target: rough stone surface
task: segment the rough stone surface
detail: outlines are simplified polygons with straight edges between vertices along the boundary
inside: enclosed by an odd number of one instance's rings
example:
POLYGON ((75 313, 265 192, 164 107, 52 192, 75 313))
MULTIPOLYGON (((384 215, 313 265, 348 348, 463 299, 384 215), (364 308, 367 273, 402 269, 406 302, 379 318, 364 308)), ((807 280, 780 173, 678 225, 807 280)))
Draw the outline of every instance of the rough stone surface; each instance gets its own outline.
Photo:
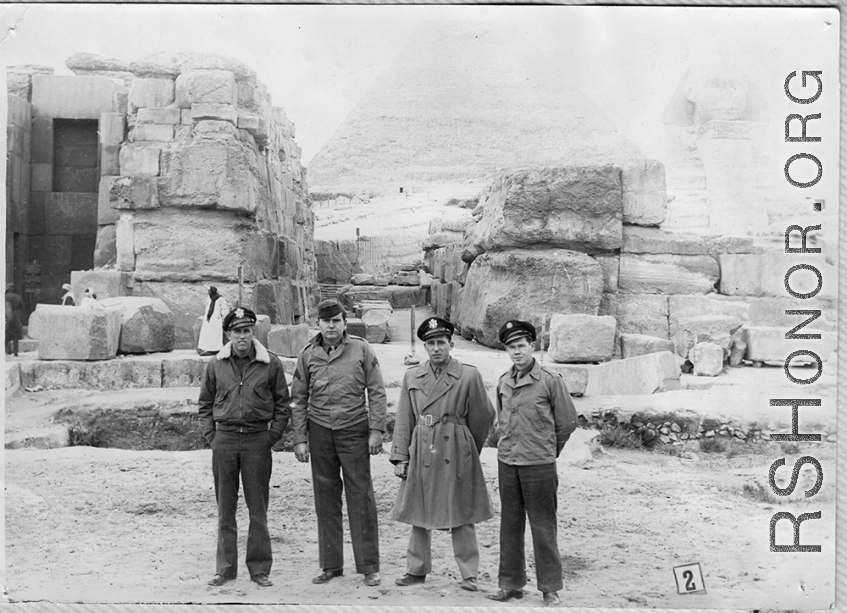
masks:
POLYGON ((224 70, 196 70, 182 73, 177 77, 175 91, 176 105, 181 108, 190 108, 194 104, 228 104, 234 107, 237 102, 237 91, 235 77, 232 72, 224 70))
POLYGON ((411 272, 406 272, 400 271, 392 277, 392 284, 403 286, 420 286, 420 276, 417 271, 411 272))
POLYGON ((697 316, 680 318, 676 321, 672 331, 672 337, 675 352, 683 358, 688 357, 693 346, 697 343, 706 342, 720 346, 728 358, 734 334, 743 325, 739 318, 727 315, 702 315, 697 316))
POLYGON ((296 325, 273 325, 268 335, 268 346, 269 350, 281 357, 297 358, 312 336, 307 324, 300 324, 296 325))
POLYGON ((116 247, 116 228, 114 224, 108 225, 101 225, 98 229, 95 245, 94 258, 93 264, 95 268, 102 268, 108 266, 115 266, 117 254, 116 247))
POLYGON ((666 351, 674 351, 674 343, 668 339, 640 334, 625 333, 620 335, 621 354, 623 358, 627 358, 666 351))
POLYGON ((193 356, 189 358, 182 356, 178 358, 163 357, 161 364, 161 387, 199 387, 202 383, 205 372, 210 356, 193 356))
POLYGON ((653 254, 700 255, 709 255, 709 247, 703 237, 694 234, 679 232, 669 232, 658 228, 623 225, 623 244, 621 251, 626 253, 653 254))
POLYGON ((390 303, 386 300, 360 300, 354 305, 355 315, 360 318, 363 318, 368 311, 376 309, 379 310, 386 310, 390 313, 392 313, 393 309, 390 303))
POLYGON ((594 362, 607 361, 613 357, 616 325, 615 317, 579 314, 553 314, 550 320, 549 357, 557 363, 580 362, 594 362))
POLYGON ((156 181, 153 177, 137 176, 120 176, 118 177, 104 177, 101 183, 102 190, 110 208, 120 210, 145 209, 152 209, 159 208, 158 192, 156 181))
POLYGON ((348 317, 347 322, 347 327, 346 329, 348 334, 356 336, 363 338, 366 338, 367 330, 365 324, 361 318, 352 318, 348 317))
POLYGON ((126 145, 121 147, 119 157, 120 161, 121 175, 126 176, 149 176, 153 177, 159 175, 160 171, 160 156, 161 150, 159 147, 155 147, 136 145, 126 145))
POLYGON ((38 304, 35 311, 30 315, 28 332, 29 336, 38 340, 38 356, 40 360, 105 360, 114 358, 117 352, 120 332, 120 311, 115 309, 93 309, 56 305, 38 304))
POLYGON ((567 390, 572 395, 580 395, 584 394, 588 383, 590 369, 591 367, 586 365, 549 363, 545 361, 542 366, 561 375, 564 379, 567 390))
POLYGON ((180 109, 176 108, 139 108, 136 117, 136 125, 143 124, 158 124, 175 125, 181 123, 181 116, 180 109))
POLYGON ((699 342, 694 345, 690 353, 689 357, 693 364, 693 373, 698 376, 718 376, 723 370, 724 354, 724 350, 720 345, 709 342, 699 342))
POLYGON ((582 167, 546 168, 523 170, 501 176, 490 185, 481 198, 482 216, 472 231, 471 241, 479 252, 505 249, 512 247, 545 246, 591 252, 599 250, 611 250, 620 248, 622 211, 620 169, 610 166, 582 167))
POLYGON ((122 353, 141 353, 164 352, 172 351, 174 344, 174 321, 173 314, 164 302, 157 298, 149 298, 130 296, 123 296, 114 298, 108 298, 100 301, 103 306, 117 308, 121 314, 121 327, 118 351, 122 353))
POLYGON ((115 231, 115 243, 116 247, 115 268, 120 271, 131 272, 135 270, 135 255, 134 224, 133 215, 130 213, 123 213, 114 225, 115 231))
POLYGON ((374 275, 367 273, 359 273, 351 276, 350 281, 353 285, 373 285, 374 281, 374 275))
POLYGON ((146 123, 142 124, 136 124, 130 133, 130 141, 137 142, 145 141, 146 142, 166 142, 174 140, 174 129, 173 125, 163 124, 146 123))
POLYGON ((391 331, 389 325, 389 320, 392 311, 385 309, 371 309, 362 315, 362 320, 366 328, 366 340, 371 343, 384 343, 391 341, 391 331))
POLYGON ((237 109, 234 105, 221 103, 193 103, 191 106, 191 116, 194 121, 213 120, 217 120, 226 121, 232 124, 236 124, 238 117, 237 109))
MULTIPOLYGON (((781 298, 790 296, 785 286, 785 277, 789 269, 796 265, 805 265, 815 267, 822 275, 822 286, 816 297, 831 299, 837 297, 837 273, 835 267, 825 262, 823 258, 807 255, 800 257, 794 254, 783 254, 778 252, 759 254, 728 254, 719 256, 721 274, 720 285, 720 293, 726 295, 759 296, 777 297, 781 298)), ((818 277, 811 269, 799 269, 790 275, 790 287, 795 293, 804 294, 814 292, 818 285, 818 277)))
POLYGON ((617 293, 619 281, 619 256, 593 256, 602 267, 604 283, 603 291, 609 293, 617 293))
POLYGON ((625 167, 622 171, 622 202, 623 222, 627 224, 636 224, 642 226, 657 226, 663 222, 667 213, 667 197, 664 164, 655 160, 646 160, 642 163, 625 167))
POLYGON ((139 78, 132 81, 129 93, 129 101, 132 112, 142 107, 153 108, 160 108, 165 107, 174 102, 174 81, 170 79, 152 78, 139 78))
POLYGON ((669 339, 668 319, 669 307, 669 297, 662 295, 652 295, 624 294, 620 293, 615 295, 604 294, 599 314, 613 316, 618 322, 618 334, 640 334, 662 338, 669 339))
POLYGON ((409 287, 392 285, 384 286, 356 286, 348 285, 338 289, 337 298, 347 310, 354 310, 356 304, 364 300, 380 300, 389 302, 392 308, 397 309, 409 308, 413 305, 422 306, 428 304, 429 288, 409 287))
MULTIPOLYGON (((820 357, 822 361, 827 361, 832 353, 836 348, 836 333, 808 327, 803 328, 796 334, 821 334, 821 339, 785 339, 787 329, 767 326, 745 326, 742 330, 742 338, 746 345, 745 358, 752 361, 784 363, 787 356, 793 352, 801 349, 811 351, 820 357)), ((812 357, 804 354, 792 359, 791 364, 814 363, 812 357)))
POLYGON ((483 254, 475 260, 469 270, 461 303, 470 307, 461 306, 460 325, 463 335, 468 334, 487 346, 501 347, 498 337, 498 331, 503 322, 513 318, 530 321, 539 326, 542 318, 557 313, 567 314, 580 313, 597 316, 604 282, 602 268, 598 262, 586 254, 562 250, 512 250, 507 252, 483 254))
POLYGON ((690 294, 714 292, 719 276, 718 262, 713 257, 702 255, 675 255, 671 254, 639 255, 625 253, 620 255, 619 290, 624 293, 643 294, 690 294))
POLYGON ((651 394, 662 391, 680 389, 680 367, 675 356, 670 352, 659 352, 618 360, 602 364, 590 366, 588 382, 585 392, 585 396, 630 395, 651 394))
POLYGON ((24 386, 42 385, 47 388, 77 388, 107 390, 160 387, 162 383, 162 368, 160 360, 150 360, 135 358, 122 357, 108 362, 83 362, 64 360, 45 362, 30 362, 22 365, 22 382, 24 386))
POLYGON ((70 282, 73 288, 75 304, 80 304, 86 288, 91 288, 99 299, 128 295, 128 287, 131 277, 124 272, 101 270, 94 271, 72 271, 70 282))

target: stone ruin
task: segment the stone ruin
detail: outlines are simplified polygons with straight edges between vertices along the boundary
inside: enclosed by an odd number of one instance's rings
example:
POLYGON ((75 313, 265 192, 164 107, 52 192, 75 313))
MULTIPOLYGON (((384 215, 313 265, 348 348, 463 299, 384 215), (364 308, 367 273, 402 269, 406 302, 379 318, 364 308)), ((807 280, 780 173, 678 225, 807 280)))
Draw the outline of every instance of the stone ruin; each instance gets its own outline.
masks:
POLYGON ((274 324, 306 323, 318 292, 313 237, 314 220, 294 128, 281 107, 273 106, 266 88, 251 68, 230 57, 195 54, 155 54, 130 63, 91 54, 75 54, 66 63, 76 76, 58 76, 43 67, 25 66, 9 68, 9 187, 12 195, 7 213, 7 277, 24 287, 28 309, 60 302, 62 285, 70 279, 78 305, 84 288, 92 287, 100 298, 157 298, 173 313, 173 348, 194 348, 193 325, 201 314, 209 285, 216 285, 229 302, 251 307, 274 324))
MULTIPOLYGON (((783 332, 799 322, 784 310, 797 308, 796 300, 786 296, 783 279, 787 264, 812 263, 828 278, 834 278, 835 268, 804 256, 783 256, 752 238, 672 232, 659 227, 666 215, 664 167, 650 161, 634 166, 542 167, 504 173, 487 188, 470 217, 458 211, 452 220, 432 223, 426 262, 434 276, 430 298, 436 313, 454 323, 463 336, 491 347, 501 347, 496 333, 504 321, 514 318, 532 321, 539 330, 549 321, 549 332, 541 342, 555 362, 597 362, 670 351, 697 374, 717 375, 726 363, 783 361, 789 352, 783 332)), ((835 289, 830 282, 816 298, 804 301, 804 308, 822 309, 823 316, 814 323, 824 333, 819 355, 828 357, 835 347, 835 289)), ((794 291, 805 292, 816 288, 814 275, 792 277, 794 291)))

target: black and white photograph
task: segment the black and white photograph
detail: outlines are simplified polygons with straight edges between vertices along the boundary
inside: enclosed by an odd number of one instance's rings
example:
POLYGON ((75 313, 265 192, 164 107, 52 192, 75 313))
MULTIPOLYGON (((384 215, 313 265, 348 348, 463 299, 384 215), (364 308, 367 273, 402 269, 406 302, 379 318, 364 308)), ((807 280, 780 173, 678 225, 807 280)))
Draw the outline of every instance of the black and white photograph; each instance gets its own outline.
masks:
POLYGON ((490 610, 524 608, 823 610, 836 608, 837 418, 841 15, 838 7, 477 5, 59 4, 4 4, 0 10, 0 60, 6 83, 5 227, 4 602, 9 605, 254 605, 490 610))

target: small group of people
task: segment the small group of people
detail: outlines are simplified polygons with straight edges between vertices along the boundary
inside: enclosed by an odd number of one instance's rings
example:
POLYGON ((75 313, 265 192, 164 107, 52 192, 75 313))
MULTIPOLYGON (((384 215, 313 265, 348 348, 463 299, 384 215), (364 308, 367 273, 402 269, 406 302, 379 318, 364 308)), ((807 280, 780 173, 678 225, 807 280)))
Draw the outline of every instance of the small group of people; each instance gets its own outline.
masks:
MULTIPOLYGON (((300 352, 289 391, 280 361, 254 338, 255 313, 243 307, 228 311, 221 323, 230 340, 210 359, 200 393, 200 427, 212 450, 212 468, 218 512, 216 571, 208 585, 221 586, 238 576, 236 511, 240 479, 250 519, 245 562, 252 581, 263 587, 270 586, 271 550, 267 522, 272 447, 291 421, 295 458, 301 462, 310 462, 318 526, 319 574, 311 580, 322 585, 344 573, 342 495, 346 497, 355 568, 367 586, 380 585, 379 529, 369 458, 382 452, 386 418, 386 393, 378 359, 365 339, 346 333, 346 312, 337 300, 323 300, 318 306, 319 333, 300 352)), ((406 573, 394 583, 406 587, 424 582, 431 571, 432 530, 450 530, 463 590, 478 591, 479 552, 474 525, 495 516, 479 457, 496 415, 478 370, 452 357, 454 325, 438 316, 423 320, 417 331, 430 359, 404 373, 389 460, 401 481, 390 518, 412 526, 406 557, 406 573)), ((499 590, 487 597, 502 602, 522 598, 527 580, 523 538, 528 515, 536 561, 537 586, 546 606, 559 604, 558 590, 562 589, 562 567, 557 541, 557 458, 576 426, 576 412, 561 376, 540 365, 531 355, 537 332, 530 322, 511 320, 502 325, 498 334, 514 364, 497 383, 498 474, 501 504, 499 590)))

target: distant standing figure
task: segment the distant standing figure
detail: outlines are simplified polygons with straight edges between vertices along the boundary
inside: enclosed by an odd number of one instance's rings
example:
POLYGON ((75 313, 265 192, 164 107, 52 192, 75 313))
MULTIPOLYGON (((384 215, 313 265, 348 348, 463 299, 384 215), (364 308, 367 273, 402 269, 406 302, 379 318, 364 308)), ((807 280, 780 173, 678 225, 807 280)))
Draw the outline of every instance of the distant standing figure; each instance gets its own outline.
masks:
POLYGON ((215 286, 210 286, 205 305, 204 317, 200 332, 197 351, 200 355, 208 355, 216 353, 223 347, 223 328, 222 323, 225 316, 228 312, 227 300, 221 296, 215 286))
POLYGON ((431 530, 451 530, 454 555, 462 577, 460 588, 476 592, 479 555, 475 524, 489 519, 494 515, 479 457, 494 417, 494 411, 485 389, 482 377, 478 370, 451 357, 453 325, 440 317, 430 317, 422 322, 417 332, 429 356, 429 361, 405 371, 397 412, 390 460, 395 466, 395 475, 403 479, 397 494, 391 519, 412 525, 407 554, 407 573, 395 581, 396 585, 407 586, 422 583, 431 571, 431 530))
POLYGON ((559 606, 558 590, 562 589, 562 567, 557 538, 557 490, 558 484, 557 459, 576 426, 576 412, 561 375, 540 365, 532 356, 532 344, 536 339, 536 330, 530 322, 510 319, 499 329, 499 337, 513 363, 512 367, 500 377, 497 385, 498 441, 498 476, 501 505, 500 554, 498 577, 499 591, 487 597, 500 602, 523 598, 523 587, 527 584, 524 538, 527 515, 532 535, 537 586, 542 593, 545 606, 559 606))
POLYGON ((22 327, 23 325, 24 310, 23 301, 20 295, 16 293, 14 283, 8 283, 6 287, 5 296, 5 309, 6 327, 5 334, 6 354, 12 354, 18 357, 19 347, 19 341, 23 335, 22 327))

